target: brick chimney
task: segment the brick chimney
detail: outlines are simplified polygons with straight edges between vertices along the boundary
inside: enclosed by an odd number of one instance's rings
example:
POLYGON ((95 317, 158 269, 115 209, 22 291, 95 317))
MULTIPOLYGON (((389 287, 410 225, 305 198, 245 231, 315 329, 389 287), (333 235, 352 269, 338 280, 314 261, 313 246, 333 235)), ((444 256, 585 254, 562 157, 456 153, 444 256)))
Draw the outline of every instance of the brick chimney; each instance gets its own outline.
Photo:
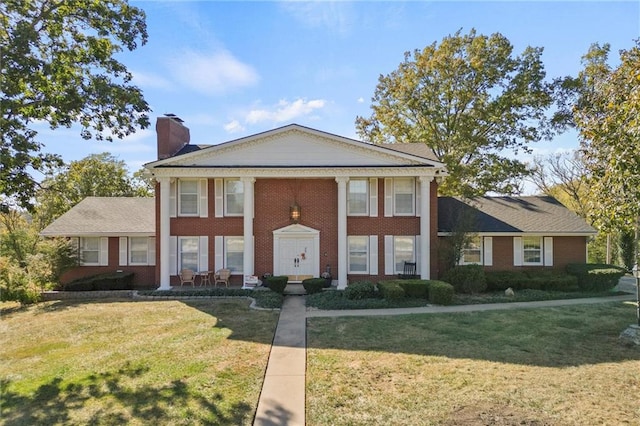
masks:
POLYGON ((181 123, 184 123, 180 118, 173 114, 165 114, 165 116, 157 118, 156 128, 157 136, 157 148, 158 160, 166 159, 174 155, 187 144, 189 143, 190 139, 189 129, 181 123))

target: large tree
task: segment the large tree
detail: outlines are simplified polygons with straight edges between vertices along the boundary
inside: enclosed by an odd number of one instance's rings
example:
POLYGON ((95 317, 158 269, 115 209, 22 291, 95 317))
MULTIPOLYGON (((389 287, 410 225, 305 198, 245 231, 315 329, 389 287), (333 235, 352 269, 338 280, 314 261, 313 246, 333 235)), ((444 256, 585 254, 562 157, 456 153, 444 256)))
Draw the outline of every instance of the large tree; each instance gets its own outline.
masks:
POLYGON ((591 190, 592 212, 594 223, 601 228, 606 229, 632 230, 637 226, 640 216, 640 40, 630 49, 620 51, 620 63, 615 69, 608 66, 609 45, 593 45, 583 59, 584 69, 578 77, 578 94, 573 108, 575 122, 581 139, 581 146, 591 178, 589 184, 591 190))
POLYGON ((520 55, 515 55, 508 39, 498 33, 489 36, 478 35, 472 30, 464 36, 460 31, 420 50, 405 53, 405 59, 396 70, 387 75, 381 75, 372 100, 373 113, 370 118, 357 117, 356 122, 357 131, 361 137, 374 143, 423 143, 432 149, 437 158, 447 165, 451 177, 446 179, 441 189, 443 193, 467 196, 483 194, 487 192, 510 193, 518 192, 522 176, 529 173, 526 165, 513 156, 507 156, 507 152, 529 151, 529 144, 550 136, 552 128, 548 111, 553 102, 553 84, 545 81, 545 71, 541 60, 542 48, 527 47, 520 55))
POLYGON ((101 196, 105 197, 120 196, 153 196, 153 192, 139 174, 130 175, 125 163, 108 153, 90 155, 78 161, 74 161, 67 165, 49 170, 36 195, 35 218, 38 228, 42 229, 58 217, 89 196, 101 196))
POLYGON ((31 172, 62 164, 59 156, 42 153, 43 142, 38 137, 36 124, 46 124, 52 129, 79 124, 81 137, 111 140, 123 137, 149 125, 147 113, 150 109, 139 88, 131 83, 132 74, 113 56, 124 49, 133 50, 148 39, 144 11, 129 5, 126 0, 6 0, 0 3, 0 79, 2 112, 0 120, 0 204, 12 200, 25 207, 31 207, 36 184, 31 172))

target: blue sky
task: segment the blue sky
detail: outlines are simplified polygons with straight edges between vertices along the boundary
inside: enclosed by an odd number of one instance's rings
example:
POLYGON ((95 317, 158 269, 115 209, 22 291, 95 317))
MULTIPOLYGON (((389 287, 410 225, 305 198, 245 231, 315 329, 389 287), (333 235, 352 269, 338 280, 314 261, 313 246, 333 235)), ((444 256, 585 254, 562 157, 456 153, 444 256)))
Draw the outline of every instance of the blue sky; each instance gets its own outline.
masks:
MULTIPOLYGON (((78 129, 39 129, 47 151, 61 154, 65 161, 78 160, 92 153, 110 152, 127 163, 132 172, 156 158, 155 118, 165 113, 173 113, 182 118, 190 129, 192 143, 215 144, 289 124, 296 123, 356 139, 355 116, 369 116, 371 99, 380 74, 387 74, 396 69, 404 57, 404 52, 422 48, 460 30, 465 33, 474 28, 481 34, 501 33, 509 39, 518 54, 528 45, 544 47, 543 59, 548 77, 575 75, 581 69, 580 58, 594 42, 611 44, 613 65, 619 49, 630 48, 640 33, 640 0, 623 2, 553 1, 520 2, 516 1, 483 2, 441 1, 385 2, 369 1, 309 2, 131 1, 147 13, 149 42, 133 52, 118 55, 133 73, 135 83, 142 89, 151 108, 151 127, 114 143, 81 140, 78 129)), ((537 155, 574 148, 578 145, 575 133, 567 133, 551 141, 533 146, 537 155)))

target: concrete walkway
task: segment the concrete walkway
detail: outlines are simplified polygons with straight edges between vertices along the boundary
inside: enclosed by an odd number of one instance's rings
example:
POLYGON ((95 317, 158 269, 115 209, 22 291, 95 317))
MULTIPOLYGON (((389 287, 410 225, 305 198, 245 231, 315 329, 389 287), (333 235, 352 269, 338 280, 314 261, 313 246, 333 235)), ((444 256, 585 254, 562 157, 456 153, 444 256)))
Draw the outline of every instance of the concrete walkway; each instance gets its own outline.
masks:
POLYGON ((281 311, 269 359, 262 390, 258 404, 254 425, 259 426, 292 425, 305 425, 305 381, 306 359, 306 345, 305 296, 286 296, 281 311))

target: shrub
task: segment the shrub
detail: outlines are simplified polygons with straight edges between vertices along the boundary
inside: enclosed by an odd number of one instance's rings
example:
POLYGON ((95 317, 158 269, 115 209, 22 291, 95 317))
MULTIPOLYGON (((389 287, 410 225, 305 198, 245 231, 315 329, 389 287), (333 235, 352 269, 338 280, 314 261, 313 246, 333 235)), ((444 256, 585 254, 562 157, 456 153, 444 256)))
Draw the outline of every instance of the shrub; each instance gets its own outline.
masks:
POLYGON ((347 299, 354 300, 359 300, 376 297, 376 292, 375 287, 373 283, 368 281, 360 281, 348 285, 344 291, 344 295, 347 299))
POLYGON ((485 291, 487 287, 485 275, 483 267, 480 265, 461 265, 453 268, 448 271, 443 278, 443 280, 453 285, 456 292, 465 293, 479 293, 485 291))
POLYGON ((307 294, 312 294, 320 292, 326 287, 326 279, 322 278, 310 278, 302 281, 302 284, 307 294))
POLYGON ((401 299, 405 297, 405 292, 402 288, 397 281, 382 281, 378 283, 378 288, 383 298, 389 300, 396 300, 401 299))
POLYGON ((604 291, 609 290, 619 283, 619 279, 626 274, 625 269, 613 265, 601 264, 578 264, 575 263, 567 265, 566 269, 568 273, 577 277, 577 285, 581 290, 594 291, 604 291))
POLYGON ((63 288, 66 291, 101 291, 124 290, 129 290, 133 289, 133 272, 117 272, 111 273, 100 274, 88 277, 81 278, 70 282, 64 285, 63 288))
POLYGON ((24 305, 36 303, 40 300, 41 294, 38 286, 31 281, 28 274, 10 259, 6 257, 0 257, 0 301, 17 301, 24 305))
POLYGON ((509 288, 517 289, 524 288, 524 283, 530 279, 521 271, 493 271, 491 272, 485 272, 486 281, 488 290, 495 291, 503 291, 509 288))
POLYGON ((577 279, 575 276, 564 273, 559 273, 555 271, 546 271, 542 270, 538 271, 530 270, 525 273, 528 280, 524 282, 521 288, 526 289, 552 291, 573 291, 578 290, 577 279))
POLYGON ((434 304, 443 305, 449 305, 453 303, 454 287, 450 284, 442 281, 432 280, 428 284, 429 301, 434 304))
POLYGON ((283 294, 288 282, 288 276, 274 276, 268 277, 266 281, 269 288, 276 293, 283 294))
POLYGON ((395 283, 401 287, 404 291, 406 297, 415 298, 419 298, 428 299, 428 280, 412 279, 399 279, 397 280, 388 280, 382 281, 378 283, 378 288, 380 288, 380 284, 388 282, 391 283, 395 283))

